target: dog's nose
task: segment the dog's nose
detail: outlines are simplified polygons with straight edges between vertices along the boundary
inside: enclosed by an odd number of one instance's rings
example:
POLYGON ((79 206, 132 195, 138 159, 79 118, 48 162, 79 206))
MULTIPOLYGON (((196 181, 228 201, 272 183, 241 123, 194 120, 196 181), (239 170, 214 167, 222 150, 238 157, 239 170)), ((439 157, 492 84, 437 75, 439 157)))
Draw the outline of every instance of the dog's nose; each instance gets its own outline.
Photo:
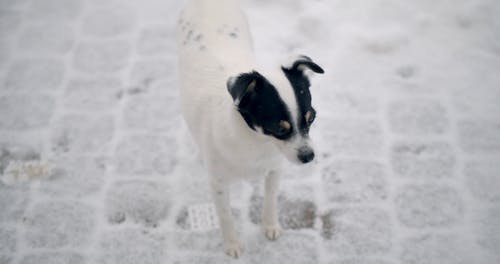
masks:
POLYGON ((302 163, 307 163, 311 162, 314 158, 315 155, 313 150, 311 148, 307 147, 303 147, 299 149, 298 158, 302 163))

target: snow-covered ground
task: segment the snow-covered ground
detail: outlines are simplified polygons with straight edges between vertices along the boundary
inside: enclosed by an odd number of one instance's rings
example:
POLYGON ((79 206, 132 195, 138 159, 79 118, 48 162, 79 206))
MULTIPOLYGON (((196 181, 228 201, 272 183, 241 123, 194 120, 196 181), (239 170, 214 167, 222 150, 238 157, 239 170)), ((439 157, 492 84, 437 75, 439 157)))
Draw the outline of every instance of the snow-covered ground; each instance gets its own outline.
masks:
MULTIPOLYGON (((325 68, 326 75, 314 77, 313 100, 319 116, 311 134, 317 145, 317 160, 311 167, 291 168, 283 179, 280 198, 280 219, 287 232, 276 242, 266 241, 258 226, 262 189, 257 182, 237 184, 233 190, 234 211, 245 248, 244 256, 237 263, 444 264, 500 264, 500 2, 496 0, 461 1, 455 0, 401 1, 397 0, 247 0, 243 2, 249 17, 259 62, 271 66, 292 54, 308 54, 325 68)), ((178 107, 174 26, 183 1, 166 0, 116 1, 96 0, 0 0, 0 176, 0 264, 169 263, 232 263, 222 252, 220 231, 195 229, 194 214, 210 204, 207 179, 180 116, 178 107), (23 179, 14 179, 15 168, 37 166, 23 179)))

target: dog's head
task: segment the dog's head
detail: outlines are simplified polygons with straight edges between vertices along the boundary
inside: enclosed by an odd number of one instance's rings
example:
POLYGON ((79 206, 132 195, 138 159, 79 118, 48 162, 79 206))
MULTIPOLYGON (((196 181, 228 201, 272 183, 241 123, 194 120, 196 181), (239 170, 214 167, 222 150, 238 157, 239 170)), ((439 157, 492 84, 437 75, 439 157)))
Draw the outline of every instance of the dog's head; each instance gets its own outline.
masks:
POLYGON ((271 138, 288 160, 297 163, 308 163, 314 159, 314 152, 309 140, 309 131, 317 113, 311 104, 310 81, 305 72, 309 70, 316 73, 324 73, 323 69, 306 56, 300 56, 289 65, 282 66, 279 72, 274 72, 264 75, 256 71, 245 73, 229 78, 227 85, 228 90, 232 97, 235 105, 249 127, 255 131, 271 138))

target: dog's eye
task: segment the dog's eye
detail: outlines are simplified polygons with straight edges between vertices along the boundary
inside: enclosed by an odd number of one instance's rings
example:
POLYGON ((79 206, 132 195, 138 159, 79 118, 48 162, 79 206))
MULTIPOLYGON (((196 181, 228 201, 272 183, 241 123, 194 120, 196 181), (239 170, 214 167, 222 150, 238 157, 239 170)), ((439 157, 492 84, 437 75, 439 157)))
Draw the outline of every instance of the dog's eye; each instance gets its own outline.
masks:
POLYGON ((279 134, 283 135, 288 133, 291 129, 291 125, 288 121, 282 120, 281 120, 279 124, 279 134))
POLYGON ((315 118, 315 114, 311 111, 308 111, 305 116, 305 121, 306 119, 307 124, 309 124, 309 125, 313 123, 315 118))

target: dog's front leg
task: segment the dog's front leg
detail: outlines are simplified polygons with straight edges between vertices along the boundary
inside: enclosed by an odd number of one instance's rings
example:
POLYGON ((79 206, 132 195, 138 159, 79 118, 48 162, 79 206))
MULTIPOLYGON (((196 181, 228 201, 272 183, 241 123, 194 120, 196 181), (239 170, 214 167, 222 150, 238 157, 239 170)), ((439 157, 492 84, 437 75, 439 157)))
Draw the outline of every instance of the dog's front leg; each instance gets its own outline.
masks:
POLYGON ((265 180, 265 191, 263 208, 262 215, 262 223, 264 232, 266 237, 271 240, 276 240, 280 235, 282 231, 278 219, 277 199, 277 195, 279 184, 279 174, 275 171, 271 171, 267 176, 265 180))
POLYGON ((223 181, 212 180, 212 185, 211 183, 213 197, 223 237, 223 244, 225 253, 232 257, 237 258, 241 256, 242 250, 242 245, 238 239, 237 234, 235 230, 234 223, 232 216, 231 211, 229 200, 229 188, 228 184, 221 182, 223 181))

